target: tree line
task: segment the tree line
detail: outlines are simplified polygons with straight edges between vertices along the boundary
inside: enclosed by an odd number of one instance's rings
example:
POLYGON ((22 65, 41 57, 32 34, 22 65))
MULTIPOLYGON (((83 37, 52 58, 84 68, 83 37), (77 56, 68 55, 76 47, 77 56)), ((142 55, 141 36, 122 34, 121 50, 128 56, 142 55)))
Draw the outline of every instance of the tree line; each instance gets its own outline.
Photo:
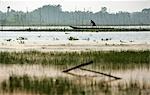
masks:
POLYGON ((90 20, 91 20, 95 21, 97 25, 149 25, 150 23, 150 8, 148 9, 143 9, 142 11, 138 12, 128 13, 130 12, 123 12, 111 13, 107 12, 107 8, 105 7, 104 7, 98 12, 94 13, 90 11, 76 11, 70 12, 66 11, 62 11, 61 5, 46 5, 42 7, 34 10, 35 11, 28 12, 16 11, 12 9, 7 11, 8 12, 1 12, 0 10, 0 22, 1 26, 10 25, 90 25, 90 20))

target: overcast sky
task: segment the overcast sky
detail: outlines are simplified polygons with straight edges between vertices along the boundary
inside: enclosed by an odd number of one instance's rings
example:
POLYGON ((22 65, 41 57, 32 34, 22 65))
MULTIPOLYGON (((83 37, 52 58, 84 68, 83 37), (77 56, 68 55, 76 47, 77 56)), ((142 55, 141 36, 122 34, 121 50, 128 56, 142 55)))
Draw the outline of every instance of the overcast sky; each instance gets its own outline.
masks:
POLYGON ((65 11, 70 11, 79 10, 84 11, 84 9, 87 10, 91 11, 96 12, 100 11, 101 7, 106 7, 108 8, 108 12, 113 12, 124 11, 131 12, 140 11, 144 8, 150 8, 150 0, 0 0, 0 10, 4 12, 5 11, 7 10, 7 6, 10 6, 12 10, 13 9, 18 11, 22 11, 26 12, 27 10, 29 11, 33 11, 33 10, 43 6, 43 5, 47 5, 52 4, 50 5, 55 5, 59 4, 62 5, 62 9, 65 11))

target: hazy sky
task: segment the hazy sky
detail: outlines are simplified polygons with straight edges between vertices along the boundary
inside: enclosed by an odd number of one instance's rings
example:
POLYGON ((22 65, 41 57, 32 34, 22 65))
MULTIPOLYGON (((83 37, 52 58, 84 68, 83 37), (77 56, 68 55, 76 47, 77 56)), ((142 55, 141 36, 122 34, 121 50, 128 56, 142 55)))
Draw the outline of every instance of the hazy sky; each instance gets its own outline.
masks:
POLYGON ((50 5, 55 5, 59 4, 62 5, 62 9, 65 11, 70 11, 79 10, 84 11, 84 7, 86 11, 87 10, 96 12, 101 10, 101 7, 106 7, 108 8, 108 12, 112 12, 125 11, 129 12, 140 11, 144 8, 150 8, 150 0, 0 0, 0 10, 2 11, 6 11, 8 6, 12 7, 10 8, 18 11, 22 11, 26 12, 27 10, 30 11, 34 10, 35 9, 44 6, 42 5, 47 5, 52 4, 50 5))

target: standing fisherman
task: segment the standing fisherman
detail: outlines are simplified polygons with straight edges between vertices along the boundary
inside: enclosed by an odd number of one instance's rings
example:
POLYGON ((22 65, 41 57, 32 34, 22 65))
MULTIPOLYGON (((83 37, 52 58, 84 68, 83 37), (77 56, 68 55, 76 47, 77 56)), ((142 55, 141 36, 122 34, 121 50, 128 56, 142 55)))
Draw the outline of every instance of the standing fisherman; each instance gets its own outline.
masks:
POLYGON ((91 21, 92 26, 96 26, 95 22, 92 20, 91 21))

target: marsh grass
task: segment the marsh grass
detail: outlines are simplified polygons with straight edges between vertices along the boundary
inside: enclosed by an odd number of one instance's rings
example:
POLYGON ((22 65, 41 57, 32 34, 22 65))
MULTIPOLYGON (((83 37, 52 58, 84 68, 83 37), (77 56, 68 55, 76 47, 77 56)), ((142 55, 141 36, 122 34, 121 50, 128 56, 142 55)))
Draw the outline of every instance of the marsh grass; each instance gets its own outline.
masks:
POLYGON ((96 68, 109 69, 107 68, 116 69, 120 69, 135 68, 139 67, 140 68, 144 67, 149 68, 150 66, 150 51, 146 50, 148 51, 111 51, 107 52, 101 51, 80 52, 40 52, 36 51, 18 52, 0 52, 0 64, 36 64, 49 65, 53 65, 65 67, 68 66, 81 64, 92 60, 94 61, 93 67, 96 68))
POLYGON ((147 92, 150 88, 149 86, 146 86, 149 84, 140 84, 140 82, 138 81, 131 81, 128 83, 121 84, 123 83, 121 83, 115 86, 105 82, 103 81, 104 80, 95 82, 94 80, 89 84, 85 84, 81 83, 86 80, 82 79, 83 80, 76 79, 72 80, 68 78, 61 77, 55 78, 44 78, 30 77, 26 75, 22 76, 19 76, 13 75, 9 77, 9 79, 2 82, 0 88, 1 86, 0 91, 2 90, 4 92, 15 93, 15 91, 23 91, 40 94, 41 95, 79 95, 100 95, 98 94, 107 95, 146 95, 145 93, 149 93, 147 95, 150 94, 150 92, 147 92), (77 80, 81 82, 80 83, 76 83, 77 80))
POLYGON ((33 78, 29 77, 26 75, 25 75, 21 77, 20 77, 13 75, 12 77, 11 75, 8 81, 3 81, 1 85, 1 90, 2 88, 3 92, 8 92, 12 93, 18 90, 21 91, 25 91, 35 93, 37 93, 41 95, 45 94, 48 95, 83 95, 84 91, 80 86, 78 87, 70 81, 68 79, 64 78, 47 78, 39 79, 35 77, 33 78))

